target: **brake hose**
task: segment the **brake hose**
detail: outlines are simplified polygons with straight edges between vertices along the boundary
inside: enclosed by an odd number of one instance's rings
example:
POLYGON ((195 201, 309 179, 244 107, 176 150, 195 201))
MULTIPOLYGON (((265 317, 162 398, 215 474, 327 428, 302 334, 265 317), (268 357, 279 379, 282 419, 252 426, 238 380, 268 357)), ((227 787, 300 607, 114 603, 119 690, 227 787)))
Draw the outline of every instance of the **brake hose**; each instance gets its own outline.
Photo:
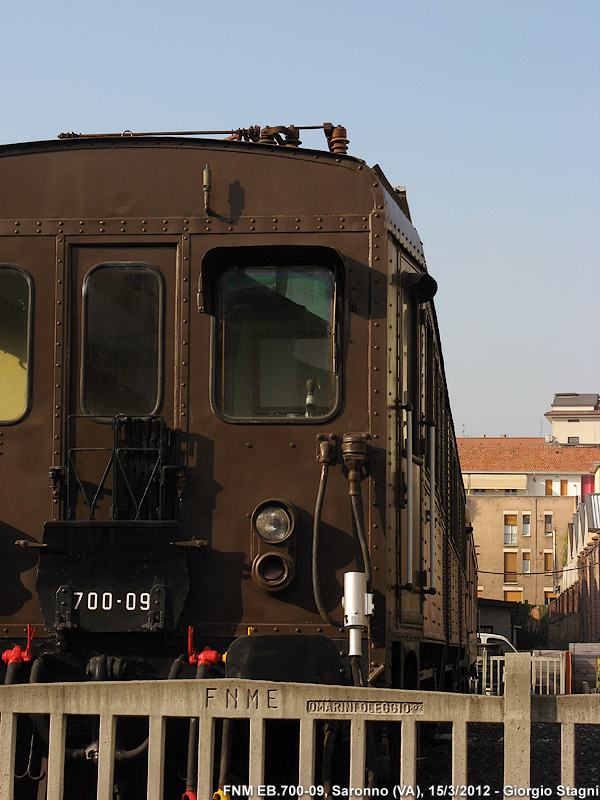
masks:
MULTIPOLYGON (((352 511, 358 538, 360 544, 367 584, 371 583, 372 572, 367 540, 361 511, 360 490, 361 471, 366 459, 366 442, 364 436, 353 434, 345 434, 342 448, 344 461, 348 469, 349 494, 351 498, 352 511)), ((329 441, 321 441, 319 447, 319 461, 321 465, 321 473, 315 508, 313 526, 312 571, 313 594, 317 608, 322 618, 327 624, 337 627, 342 627, 343 623, 334 620, 327 612, 322 599, 318 574, 318 549, 321 513, 327 480, 328 468, 333 460, 333 443, 329 441)))
POLYGON ((328 468, 331 461, 333 448, 331 442, 323 441, 320 445, 320 453, 319 460, 321 464, 321 469, 319 485, 315 507, 313 526, 312 559, 312 582, 314 599, 318 610, 322 618, 327 624, 339 628, 343 626, 343 623, 332 618, 326 610, 321 596, 320 583, 318 573, 318 550, 320 527, 321 514, 327 480, 328 468))
POLYGON ((371 566, 366 535, 364 528, 361 501, 361 490, 360 486, 367 457, 367 436, 363 434, 346 433, 343 437, 342 452, 344 463, 348 471, 347 477, 348 481, 348 492, 351 499, 352 509, 356 530, 360 545, 363 561, 364 570, 368 587, 371 582, 371 566))
POLYGON ((351 503, 358 537, 363 558, 364 570, 366 576, 367 586, 371 586, 371 581, 372 573, 370 557, 363 521, 361 510, 360 495, 351 495, 351 503))

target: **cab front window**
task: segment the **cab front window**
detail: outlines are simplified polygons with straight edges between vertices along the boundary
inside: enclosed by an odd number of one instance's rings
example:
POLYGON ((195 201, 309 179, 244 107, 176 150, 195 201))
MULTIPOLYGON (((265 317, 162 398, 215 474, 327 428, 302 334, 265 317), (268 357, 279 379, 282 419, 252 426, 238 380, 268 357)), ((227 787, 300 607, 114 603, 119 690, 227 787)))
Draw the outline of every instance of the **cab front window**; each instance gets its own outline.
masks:
POLYGON ((214 387, 214 399, 217 410, 229 419, 243 421, 312 421, 329 416, 338 404, 338 382, 336 348, 336 314, 337 294, 334 270, 328 266, 308 263, 233 265, 220 272, 217 288, 214 387))

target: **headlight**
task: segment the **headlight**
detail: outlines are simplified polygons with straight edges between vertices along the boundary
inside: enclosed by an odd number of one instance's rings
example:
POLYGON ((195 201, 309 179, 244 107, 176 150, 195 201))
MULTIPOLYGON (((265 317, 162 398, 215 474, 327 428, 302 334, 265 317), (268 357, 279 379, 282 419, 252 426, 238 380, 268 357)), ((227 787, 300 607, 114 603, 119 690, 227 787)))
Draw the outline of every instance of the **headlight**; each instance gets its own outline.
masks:
POLYGON ((270 544, 277 544, 286 540, 291 536, 296 524, 296 513, 294 507, 285 500, 275 499, 269 499, 259 504, 254 510, 251 516, 253 529, 262 540, 270 544))
POLYGON ((252 554, 253 558, 251 576, 260 590, 270 595, 275 595, 286 591, 293 585, 298 568, 296 562, 298 513, 293 505, 286 500, 279 498, 268 498, 258 504, 251 515, 252 543, 252 554))
POLYGON ((257 532, 261 537, 267 541, 272 542, 282 541, 290 531, 291 523, 289 516, 283 508, 271 505, 262 508, 256 517, 255 524, 257 532))
POLYGON ((293 560, 286 555, 279 552, 272 551, 256 557, 252 565, 252 576, 261 590, 266 593, 272 595, 284 592, 293 584, 295 576, 295 565, 293 560))
POLYGON ((266 582, 273 585, 280 584, 287 576, 289 570, 287 565, 283 558, 276 554, 266 554, 257 564, 257 573, 266 582))

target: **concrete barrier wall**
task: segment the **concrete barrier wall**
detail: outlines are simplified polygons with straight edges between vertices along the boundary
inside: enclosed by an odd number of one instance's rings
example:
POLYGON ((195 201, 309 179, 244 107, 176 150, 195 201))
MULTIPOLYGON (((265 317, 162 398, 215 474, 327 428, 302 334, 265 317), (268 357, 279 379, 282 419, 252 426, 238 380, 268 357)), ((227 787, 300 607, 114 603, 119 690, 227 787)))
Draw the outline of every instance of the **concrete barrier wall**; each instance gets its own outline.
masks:
POLYGON ((147 717, 149 726, 148 776, 147 800, 163 800, 163 773, 165 757, 165 721, 167 717, 199 718, 198 779, 199 797, 210 797, 213 771, 212 760, 215 718, 247 718, 250 722, 249 785, 262 785, 264 776, 265 720, 299 720, 299 784, 306 787, 315 786, 314 763, 316 722, 323 720, 346 720, 350 722, 350 787, 364 788, 366 757, 366 721, 401 723, 400 777, 402 786, 416 786, 418 722, 452 722, 452 784, 467 785, 467 723, 504 723, 504 785, 528 786, 529 775, 531 722, 556 722, 562 725, 562 783, 574 785, 574 758, 575 724, 600 724, 600 696, 558 696, 536 697, 531 695, 531 661, 528 654, 510 654, 506 656, 504 696, 488 696, 299 684, 283 684, 225 679, 194 681, 16 685, 0 687, 0 799, 13 797, 17 714, 44 714, 50 717, 50 734, 46 800, 63 800, 66 715, 99 715, 100 724, 98 759, 98 800, 113 800, 114 757, 116 724, 119 716, 147 717))

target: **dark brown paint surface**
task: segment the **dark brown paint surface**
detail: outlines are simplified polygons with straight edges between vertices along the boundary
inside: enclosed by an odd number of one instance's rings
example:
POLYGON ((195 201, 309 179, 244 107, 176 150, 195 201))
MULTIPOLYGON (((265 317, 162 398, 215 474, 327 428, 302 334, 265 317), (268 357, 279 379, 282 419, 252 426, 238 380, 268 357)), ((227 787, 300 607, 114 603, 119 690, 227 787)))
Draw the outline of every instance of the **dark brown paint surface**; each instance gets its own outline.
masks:
MULTIPOLYGON (((405 472, 406 462, 390 451, 399 417, 395 383, 401 379, 401 351, 390 319, 401 314, 398 299, 399 271, 421 269, 399 245, 385 209, 392 201, 371 170, 357 159, 266 146, 177 140, 104 141, 15 146, 0 149, 0 264, 16 265, 30 273, 36 286, 32 402, 29 415, 17 425, 3 427, 0 463, 0 623, 13 635, 26 624, 42 622, 34 595, 36 549, 13 547, 15 539, 40 541, 44 522, 64 516, 64 503, 53 502, 48 469, 63 466, 74 441, 103 447, 107 429, 93 420, 69 421, 69 415, 80 415, 81 290, 88 271, 103 263, 149 264, 164 276, 163 394, 159 413, 180 438, 177 461, 187 475, 180 516, 181 540, 207 540, 207 546, 187 550, 190 588, 183 624, 194 624, 198 637, 241 635, 250 625, 262 633, 335 631, 321 620, 313 599, 310 571, 313 515, 319 479, 317 436, 335 435, 339 453, 330 470, 322 518, 319 572, 327 611, 342 620, 343 572, 362 568, 339 445, 345 433, 364 433, 370 436, 366 474, 361 486, 365 525, 370 545, 376 606, 374 657, 384 660, 393 640, 445 642, 467 645, 466 550, 438 542, 436 554, 456 576, 435 598, 399 590, 405 547, 400 528, 406 524, 398 500, 406 480, 394 473, 394 463, 405 472), (232 423, 215 412, 212 401, 215 273, 206 268, 206 253, 230 246, 248 248, 327 247, 340 257, 339 289, 342 293, 340 403, 330 419, 279 423, 232 423), (252 559, 269 550, 252 532, 250 517, 259 502, 278 497, 294 505, 298 513, 294 554, 298 580, 278 597, 264 594, 251 576, 252 559), (206 163, 212 175, 210 214, 204 213, 202 182, 206 163)), ((422 460, 416 465, 414 543, 416 577, 428 566, 426 469, 422 460)), ((438 499, 441 533, 452 524, 438 499)), ((438 393, 445 398, 443 371, 438 393)), ((430 329, 438 334, 430 308, 430 329)), ((89 477, 98 468, 91 459, 89 477)), ((108 499, 98 513, 108 513, 108 499)))

